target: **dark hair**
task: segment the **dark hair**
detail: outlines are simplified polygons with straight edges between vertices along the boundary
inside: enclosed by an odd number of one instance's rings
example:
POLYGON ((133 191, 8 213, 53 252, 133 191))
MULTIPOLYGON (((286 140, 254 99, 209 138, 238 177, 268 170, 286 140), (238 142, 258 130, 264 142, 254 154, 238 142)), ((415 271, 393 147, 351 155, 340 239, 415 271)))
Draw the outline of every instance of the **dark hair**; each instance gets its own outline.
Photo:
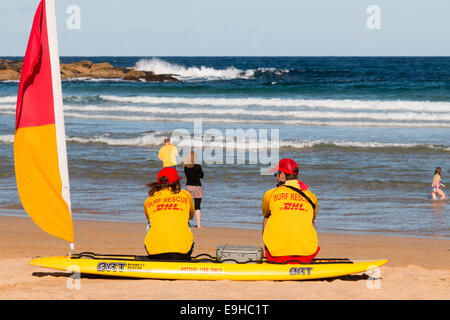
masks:
POLYGON ((153 196, 154 194, 155 193, 163 189, 169 188, 172 192, 176 194, 180 192, 181 190, 181 185, 179 180, 176 181, 172 183, 166 183, 168 182, 168 178, 164 176, 159 178, 159 182, 155 182, 144 185, 149 188, 150 188, 149 193, 148 191, 149 196, 153 196))
POLYGON ((295 173, 291 174, 286 174, 285 172, 286 180, 297 180, 298 178, 298 168, 294 168, 293 171, 295 173))
POLYGON ((441 167, 437 167, 435 171, 435 174, 440 174, 438 175, 442 176, 442 168, 441 167))

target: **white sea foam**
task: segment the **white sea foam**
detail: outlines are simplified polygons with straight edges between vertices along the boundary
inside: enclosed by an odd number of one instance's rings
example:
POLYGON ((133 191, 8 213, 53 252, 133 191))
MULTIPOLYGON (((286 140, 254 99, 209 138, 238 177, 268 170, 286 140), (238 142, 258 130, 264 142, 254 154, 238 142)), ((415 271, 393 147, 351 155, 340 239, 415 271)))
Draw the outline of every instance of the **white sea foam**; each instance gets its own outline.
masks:
POLYGON ((116 138, 110 138, 106 135, 91 138, 81 137, 68 137, 66 141, 72 142, 76 142, 85 144, 96 143, 100 143, 109 145, 114 146, 152 146, 161 145, 162 139, 154 134, 149 134, 134 138, 124 138, 120 139, 116 138))
MULTIPOLYGON (((191 122, 198 120, 208 123, 278 124, 299 125, 330 126, 361 126, 384 127, 450 127, 450 114, 445 116, 433 114, 430 115, 409 113, 405 114, 401 114, 390 113, 386 114, 378 113, 352 113, 296 112, 290 112, 285 114, 285 118, 277 117, 256 119, 250 116, 272 116, 269 111, 263 112, 265 113, 248 111, 244 109, 230 112, 226 112, 226 110, 214 110, 210 111, 202 109, 171 110, 167 108, 154 108, 146 110, 139 110, 140 113, 148 113, 155 114, 151 116, 132 114, 125 115, 121 114, 96 114, 84 112, 66 112, 70 111, 131 111, 126 107, 116 107, 112 110, 107 107, 100 107, 94 106, 90 108, 85 109, 78 107, 66 107, 65 117, 70 118, 126 121, 140 121, 149 122, 153 121, 174 122, 191 122), (222 117, 204 117, 195 116, 200 114, 207 115, 229 115, 233 116, 247 115, 249 119, 222 117), (189 114, 191 117, 184 116, 189 114)), ((9 107, 4 111, 4 107, 0 107, 0 114, 7 115, 15 115, 15 111, 9 107)))
MULTIPOLYGON (((106 95, 100 95, 99 98, 106 101, 123 103, 157 105, 179 105, 202 106, 233 107, 250 107, 248 106, 273 108, 275 107, 319 109, 323 108, 327 109, 348 110, 391 111, 409 111, 431 113, 450 113, 450 102, 415 101, 399 100, 390 101, 374 100, 334 99, 291 99, 269 98, 201 98, 179 97, 167 97, 133 96, 129 97, 106 95)), ((17 97, 15 96, 0 97, 0 105, 16 103, 17 97)), ((84 97, 70 96, 72 101, 78 97, 81 103, 84 97)))
POLYGON ((425 148, 444 151, 450 152, 450 147, 442 146, 438 146, 431 144, 407 143, 390 143, 386 142, 364 141, 347 141, 339 140, 335 141, 325 140, 297 140, 291 141, 287 140, 280 143, 280 147, 305 148, 310 148, 321 145, 330 145, 338 147, 363 148, 404 148, 408 149, 413 148, 425 148))
MULTIPOLYGON (((300 140, 283 140, 273 146, 277 146, 284 148, 306 149, 321 146, 331 146, 347 148, 362 148, 366 149, 389 148, 402 149, 421 148, 440 151, 450 152, 450 147, 442 146, 438 146, 431 144, 405 143, 392 143, 369 141, 317 140, 300 140)), ((154 133, 147 133, 137 137, 131 138, 112 138, 105 135, 90 138, 84 137, 68 137, 67 141, 72 142, 76 142, 85 144, 100 143, 115 146, 127 146, 150 147, 156 147, 161 145, 161 134, 156 132, 154 133)), ((228 143, 225 139, 212 141, 203 137, 201 146, 212 148, 231 148, 251 150, 264 149, 271 145, 272 141, 268 141, 264 139, 256 139, 248 136, 245 141, 237 140, 232 144, 228 143)), ((193 146, 193 140, 182 140, 175 138, 171 140, 177 147, 182 148, 188 146, 193 146)), ((0 135, 0 142, 2 137, 0 135)))
POLYGON ((90 119, 115 120, 122 121, 131 121, 129 122, 140 121, 150 122, 154 121, 173 122, 188 122, 192 123, 195 119, 207 123, 228 123, 263 124, 278 124, 301 125, 328 126, 362 126, 385 127, 450 127, 450 123, 442 122, 401 122, 361 121, 328 121, 306 120, 259 120, 251 119, 229 118, 208 118, 202 117, 188 118, 180 116, 181 117, 148 116, 126 115, 110 115, 90 114, 66 112, 64 116, 73 118, 90 119))
MULTIPOLYGON (((90 138, 84 137, 68 137, 66 141, 80 143, 84 144, 99 143, 114 146, 128 146, 151 147, 161 146, 162 138, 160 133, 148 133, 137 137, 131 138, 112 138, 107 135, 108 134, 90 138)), ((247 141, 243 143, 235 143, 232 147, 239 149, 258 149, 258 141, 254 139, 247 139, 247 141)), ((193 140, 184 140, 174 136, 171 140, 177 147, 182 148, 188 146, 193 148, 193 140)), ((226 147, 226 143, 223 141, 210 141, 202 141, 202 147, 226 147)))
POLYGON ((14 135, 0 135, 0 143, 7 144, 13 144, 14 142, 14 135))
MULTIPOLYGON (((225 139, 221 140, 212 139, 203 133, 201 146, 213 148, 231 148, 251 150, 260 149, 264 149, 270 146, 285 148, 306 149, 321 146, 332 146, 346 148, 361 148, 368 149, 387 148, 402 149, 421 148, 439 151, 450 152, 450 147, 430 144, 410 143, 398 143, 367 141, 324 140, 305 140, 301 139, 293 140, 282 140, 278 143, 259 138, 246 137, 245 142, 237 138, 233 145, 228 143, 225 139)), ((74 142, 84 144, 104 144, 112 146, 127 146, 150 147, 156 147, 161 145, 162 136, 172 135, 171 133, 155 132, 145 133, 138 136, 129 138, 115 138, 111 137, 107 134, 93 137, 67 137, 67 142, 74 142)), ((172 139, 174 144, 181 148, 188 146, 193 146, 193 140, 186 140, 175 137, 172 139)), ((14 144, 14 135, 0 135, 0 143, 7 144, 14 144)))
POLYGON ((229 109, 221 108, 180 108, 158 107, 115 106, 97 106, 93 105, 83 106, 70 106, 65 106, 65 110, 76 111, 113 112, 151 113, 155 114, 172 115, 197 115, 201 114, 206 115, 234 115, 254 117, 284 118, 289 119, 293 118, 302 119, 339 119, 358 120, 365 119, 387 121, 430 121, 434 122, 439 121, 450 121, 450 113, 432 113, 398 112, 394 113, 368 112, 343 112, 313 111, 288 111, 276 112, 269 110, 250 110, 242 108, 229 109))
POLYGON ((2 96, 4 97, 0 97, 0 104, 9 103, 16 103, 17 99, 17 97, 15 96, 2 96))
POLYGON ((181 80, 187 81, 192 80, 221 80, 244 79, 250 79, 254 77, 256 72, 264 73, 269 72, 276 75, 281 75, 290 71, 288 69, 266 68, 262 68, 242 70, 235 67, 228 67, 224 69, 216 69, 212 67, 202 66, 188 67, 169 62, 158 58, 153 58, 149 59, 145 59, 139 60, 134 68, 141 71, 151 71, 156 74, 170 74, 181 80))
MULTIPOLYGON (((104 104, 65 104, 66 116, 76 118, 133 121, 176 121, 191 122, 195 119, 201 119, 206 122, 221 123, 282 123, 296 125, 352 126, 423 127, 450 127, 450 103, 446 102, 411 101, 373 101, 351 100, 316 100, 294 99, 240 98, 198 98, 176 97, 154 97, 144 96, 132 97, 110 96, 97 96, 94 100, 99 98, 108 101, 110 105, 104 104), (321 107, 329 108, 321 111, 321 107)), ((12 96, 0 97, 0 113, 6 115, 13 115, 16 107, 14 104, 17 97, 12 96)))
POLYGON ((107 101, 127 103, 156 105, 161 104, 208 106, 239 107, 249 106, 268 107, 283 107, 320 108, 327 108, 349 110, 370 110, 374 111, 383 110, 400 110, 426 112, 450 112, 450 102, 411 101, 401 100, 388 101, 374 100, 361 100, 345 99, 341 100, 333 99, 321 99, 317 100, 311 99, 291 99, 269 98, 201 98, 179 97, 162 97, 140 96, 125 97, 121 96, 101 95, 100 98, 107 101))
POLYGON ((145 71, 151 71, 156 74, 171 74, 182 80, 196 79, 217 80, 228 80, 240 78, 250 78, 254 75, 254 70, 244 71, 233 67, 229 67, 225 69, 217 69, 210 67, 203 66, 197 67, 187 67, 168 62, 157 58, 153 58, 149 59, 143 59, 137 62, 135 68, 136 70, 145 71))

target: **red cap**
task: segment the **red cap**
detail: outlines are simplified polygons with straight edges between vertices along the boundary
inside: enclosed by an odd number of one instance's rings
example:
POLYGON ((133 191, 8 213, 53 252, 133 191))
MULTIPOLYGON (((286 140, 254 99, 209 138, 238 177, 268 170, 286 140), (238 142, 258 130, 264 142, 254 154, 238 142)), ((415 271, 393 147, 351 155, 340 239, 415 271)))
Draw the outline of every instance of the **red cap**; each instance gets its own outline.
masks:
POLYGON ((294 160, 290 159, 283 159, 279 161, 279 163, 274 169, 270 170, 270 171, 274 173, 277 172, 282 172, 288 174, 295 174, 294 169, 297 168, 298 170, 298 166, 297 164, 294 160))
POLYGON ((165 176, 166 177, 168 178, 168 182, 165 182, 169 184, 177 181, 180 180, 176 169, 171 167, 165 167, 158 173, 157 178, 158 183, 160 183, 160 178, 165 176))

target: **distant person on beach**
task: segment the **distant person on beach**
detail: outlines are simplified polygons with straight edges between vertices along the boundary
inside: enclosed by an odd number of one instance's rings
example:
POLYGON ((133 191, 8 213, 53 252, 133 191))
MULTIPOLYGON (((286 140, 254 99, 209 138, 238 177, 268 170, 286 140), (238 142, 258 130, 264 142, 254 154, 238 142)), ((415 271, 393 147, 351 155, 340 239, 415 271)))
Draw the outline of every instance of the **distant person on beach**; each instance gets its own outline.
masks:
POLYGON ((160 159, 163 163, 163 167, 172 167, 176 168, 177 162, 178 152, 177 148, 173 145, 171 144, 170 139, 171 138, 165 138, 164 141, 164 146, 160 148, 158 155, 159 161, 160 159))
POLYGON ((197 228, 202 228, 201 223, 201 210, 200 205, 202 200, 203 194, 203 190, 202 185, 200 179, 204 178, 204 174, 202 168, 199 164, 195 164, 195 152, 191 152, 185 156, 183 160, 184 170, 187 179, 186 184, 186 190, 190 193, 194 200, 195 208, 195 213, 197 224, 197 228))
POLYGON ((179 177, 175 168, 163 168, 158 174, 156 182, 145 185, 150 188, 149 193, 149 197, 145 200, 144 211, 149 223, 149 227, 145 239, 145 247, 150 259, 159 260, 189 260, 193 250, 193 235, 189 226, 189 221, 194 217, 194 205, 192 197, 186 190, 182 190, 179 177))
POLYGON ((293 159, 282 159, 273 171, 278 183, 276 188, 267 191, 264 195, 262 203, 262 212, 264 217, 263 224, 263 239, 265 246, 266 258, 270 261, 284 263, 290 261, 294 261, 302 263, 310 263, 318 253, 320 249, 316 232, 314 225, 318 208, 318 202, 316 196, 308 190, 309 186, 298 180, 299 167, 293 159))
POLYGON ((438 166, 435 170, 435 172, 432 183, 431 187, 431 191, 432 199, 436 200, 438 195, 440 198, 440 200, 444 200, 446 197, 445 193, 443 192, 441 188, 445 188, 445 186, 441 181, 442 172, 442 168, 438 166))

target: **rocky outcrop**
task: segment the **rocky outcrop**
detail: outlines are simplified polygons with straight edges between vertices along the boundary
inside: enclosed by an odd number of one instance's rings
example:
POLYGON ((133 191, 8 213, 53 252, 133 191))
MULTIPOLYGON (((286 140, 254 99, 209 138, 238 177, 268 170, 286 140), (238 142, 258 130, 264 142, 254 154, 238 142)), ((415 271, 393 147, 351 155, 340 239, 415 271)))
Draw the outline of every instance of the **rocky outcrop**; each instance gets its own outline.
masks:
MULTIPOLYGON (((165 81, 173 82, 180 81, 171 75, 164 74, 156 75, 152 72, 148 71, 142 71, 126 68, 117 68, 108 63, 96 63, 86 60, 82 60, 77 62, 60 65, 61 69, 61 76, 62 80, 73 79, 120 79, 130 81, 166 82, 165 81)), ((23 62, 3 59, 0 59, 0 81, 5 80, 19 80, 23 62)))
POLYGON ((0 81, 7 80, 19 80, 20 78, 20 73, 22 68, 23 62, 19 61, 13 61, 2 59, 0 59, 0 81))

